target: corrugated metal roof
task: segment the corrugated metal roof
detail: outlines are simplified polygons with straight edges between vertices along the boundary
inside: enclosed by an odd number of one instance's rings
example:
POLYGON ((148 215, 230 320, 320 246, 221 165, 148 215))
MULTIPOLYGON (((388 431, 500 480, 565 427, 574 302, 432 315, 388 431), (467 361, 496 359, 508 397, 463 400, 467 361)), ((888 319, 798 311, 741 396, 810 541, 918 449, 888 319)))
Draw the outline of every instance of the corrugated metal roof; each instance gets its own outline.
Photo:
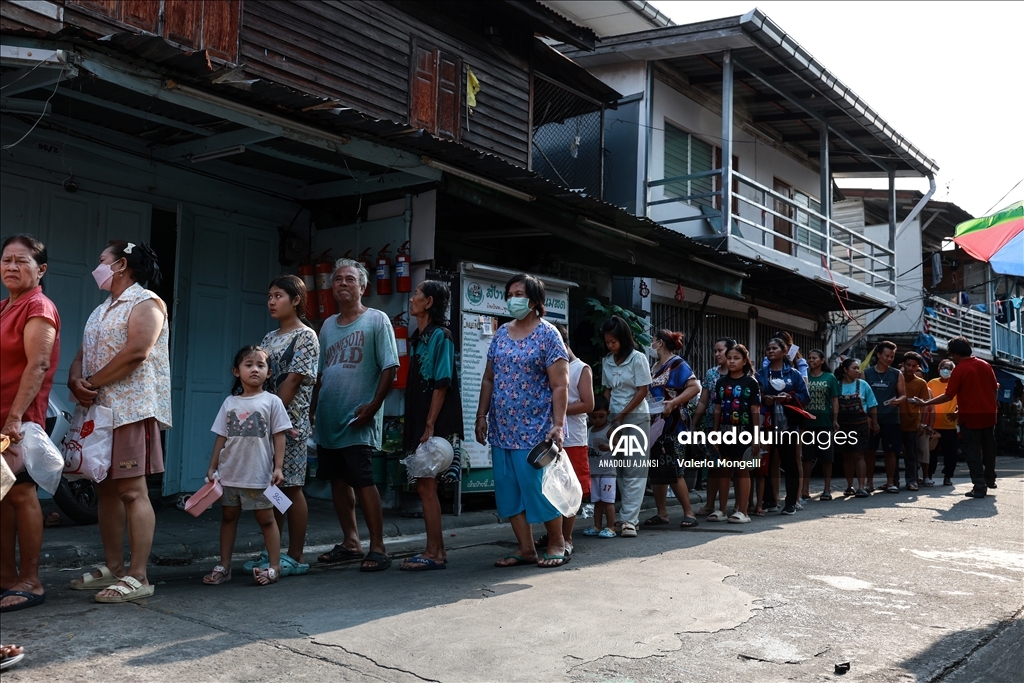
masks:
POLYGON ((719 101, 722 95, 721 52, 730 49, 736 64, 734 98, 738 114, 771 139, 816 163, 820 151, 819 124, 807 110, 828 121, 830 128, 854 141, 869 154, 856 150, 848 141, 832 136, 831 164, 835 174, 885 174, 876 162, 894 164, 899 174, 927 175, 937 173, 938 165, 888 123, 845 84, 758 9, 744 15, 603 38, 593 51, 585 52, 566 47, 560 49, 584 67, 639 60, 658 61, 680 72, 680 84, 719 101), (800 108, 778 91, 785 92, 802 104, 800 108))
MULTIPOLYGON (((501 158, 393 121, 375 119, 321 97, 316 97, 264 79, 247 79, 243 68, 215 68, 202 52, 183 53, 159 37, 117 33, 97 42, 74 29, 60 36, 84 51, 98 49, 147 71, 219 96, 317 127, 329 133, 346 134, 440 161, 537 197, 538 206, 546 203, 619 230, 657 242, 664 253, 680 259, 680 270, 685 270, 686 256, 698 256, 739 274, 752 264, 735 256, 705 245, 643 217, 635 216, 598 198, 570 191, 527 169, 513 165, 501 158)), ((135 102, 137 109, 159 110, 161 116, 176 119, 190 119, 190 124, 205 127, 223 125, 220 120, 171 104, 160 102, 90 77, 90 87, 97 86, 101 98, 116 102, 125 99, 146 99, 146 104, 135 102)), ((175 137, 173 142, 189 141, 189 133, 168 128, 175 137)), ((641 254, 645 248, 623 239, 625 244, 641 254)), ((682 273, 650 272, 660 277, 678 277, 682 273)), ((105 123, 117 126, 118 117, 109 115, 105 123)), ((200 139, 202 135, 192 134, 191 139, 200 139)), ((311 148, 311 155, 320 154, 311 148)))

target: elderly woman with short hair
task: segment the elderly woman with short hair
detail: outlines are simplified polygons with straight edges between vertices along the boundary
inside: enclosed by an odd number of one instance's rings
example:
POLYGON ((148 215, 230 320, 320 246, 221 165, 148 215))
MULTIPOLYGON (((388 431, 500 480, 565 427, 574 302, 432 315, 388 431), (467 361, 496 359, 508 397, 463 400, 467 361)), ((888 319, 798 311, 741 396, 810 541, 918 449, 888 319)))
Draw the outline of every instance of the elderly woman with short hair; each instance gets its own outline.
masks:
POLYGON ((171 426, 168 312, 163 301, 141 283, 160 284, 160 270, 156 254, 148 245, 112 240, 102 252, 93 276, 99 289, 110 292, 110 296, 92 312, 85 326, 82 344, 70 370, 68 386, 80 405, 87 407, 95 404, 109 407, 113 414, 112 464, 108 476, 97 485, 99 522, 106 564, 70 584, 73 590, 99 590, 94 599, 102 603, 123 603, 153 595, 154 589, 147 580, 147 566, 155 529, 155 515, 148 496, 146 475, 164 472, 160 431, 171 426), (123 541, 126 523, 130 549, 130 565, 126 573, 124 566, 123 541))
MULTIPOLYGON (((23 437, 23 423, 30 422, 45 426, 48 398, 59 359, 60 320, 55 304, 42 293, 41 280, 47 269, 47 251, 43 244, 30 235, 13 235, 4 241, 0 261, 0 277, 11 295, 0 304, 0 432, 17 444, 23 437)), ((38 566, 42 543, 43 519, 34 481, 23 470, 0 505, 0 591, 0 612, 16 611, 44 603, 44 590, 38 575, 38 566), (16 539, 20 550, 20 569, 15 562, 16 539)))
POLYGON ((561 447, 568 399, 568 357, 560 334, 554 326, 543 320, 546 291, 542 281, 530 275, 516 274, 506 283, 505 294, 509 313, 514 320, 498 328, 490 345, 477 410, 475 430, 478 443, 491 445, 498 516, 509 518, 518 543, 518 550, 494 563, 501 568, 534 563, 543 568, 560 567, 569 561, 563 538, 561 513, 545 498, 541 490, 542 473, 526 461, 532 447, 548 439, 561 447), (549 542, 542 557, 538 559, 531 530, 532 523, 544 523, 549 542))

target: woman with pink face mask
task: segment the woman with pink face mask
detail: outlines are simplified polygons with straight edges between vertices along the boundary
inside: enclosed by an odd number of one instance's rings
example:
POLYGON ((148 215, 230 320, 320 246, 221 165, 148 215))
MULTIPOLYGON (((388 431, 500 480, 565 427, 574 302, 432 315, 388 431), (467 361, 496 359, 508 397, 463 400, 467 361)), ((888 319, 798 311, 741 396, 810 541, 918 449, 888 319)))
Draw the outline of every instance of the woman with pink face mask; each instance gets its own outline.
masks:
POLYGON ((106 564, 70 584, 73 590, 98 590, 94 600, 103 603, 121 603, 151 596, 155 590, 147 579, 147 564, 153 540, 155 517, 148 495, 146 475, 165 471, 159 431, 171 427, 171 409, 167 305, 153 292, 141 285, 160 283, 158 258, 149 245, 113 240, 102 252, 93 276, 99 289, 110 292, 110 296, 92 312, 85 326, 82 344, 69 371, 68 386, 78 403, 85 407, 97 404, 111 408, 114 424, 111 467, 107 477, 97 485, 99 522, 106 564), (124 566, 123 541, 127 524, 131 561, 126 572, 124 566))

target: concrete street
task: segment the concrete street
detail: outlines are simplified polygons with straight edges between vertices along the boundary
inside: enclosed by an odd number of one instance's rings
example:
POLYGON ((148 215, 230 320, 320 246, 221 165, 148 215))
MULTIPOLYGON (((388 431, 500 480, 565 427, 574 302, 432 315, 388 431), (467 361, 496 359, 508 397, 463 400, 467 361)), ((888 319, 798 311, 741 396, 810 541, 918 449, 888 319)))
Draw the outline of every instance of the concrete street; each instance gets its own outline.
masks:
MULTIPOLYGON (((448 532, 450 569, 418 576, 395 569, 379 574, 358 573, 355 564, 322 569, 262 589, 240 571, 242 557, 236 557, 234 581, 219 587, 203 586, 200 577, 216 563, 210 559, 182 567, 152 567, 150 577, 158 583, 155 597, 132 605, 98 605, 89 594, 66 590, 67 581, 81 571, 46 570, 47 602, 41 607, 3 616, 2 640, 26 646, 27 659, 3 674, 4 683, 26 681, 744 681, 943 681, 947 683, 1021 681, 1020 662, 1024 660, 1024 459, 1001 457, 999 488, 982 501, 962 497, 970 486, 961 475, 955 487, 823 501, 813 500, 793 517, 770 515, 745 526, 706 523, 691 532, 678 530, 679 508, 670 508, 673 524, 632 539, 603 540, 576 535, 576 553, 567 567, 550 570, 527 567, 496 569, 490 563, 515 547, 508 525, 493 524, 448 532), (840 662, 850 662, 849 674, 834 674, 840 662)), ((413 553, 422 541, 409 537, 388 547, 397 555, 413 553)))

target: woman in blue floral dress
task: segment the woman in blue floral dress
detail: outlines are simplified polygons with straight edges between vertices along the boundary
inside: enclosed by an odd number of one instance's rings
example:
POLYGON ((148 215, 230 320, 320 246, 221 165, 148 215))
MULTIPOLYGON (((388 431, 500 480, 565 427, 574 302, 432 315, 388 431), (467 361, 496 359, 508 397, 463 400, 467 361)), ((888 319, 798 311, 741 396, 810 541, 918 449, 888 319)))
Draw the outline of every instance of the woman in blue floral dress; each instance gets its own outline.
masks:
POLYGON ((527 455, 533 447, 549 438, 561 447, 568 396, 568 357, 560 335, 555 327, 544 320, 546 294, 543 282, 532 276, 517 273, 506 285, 505 294, 510 315, 515 319, 498 329, 489 348, 475 423, 476 438, 480 444, 491 444, 498 515, 509 518, 518 542, 517 551, 497 561, 494 566, 503 567, 532 564, 544 567, 559 567, 570 560, 565 551, 560 512, 543 496, 541 489, 542 472, 527 464, 527 455), (530 527, 534 523, 544 523, 549 544, 539 559, 530 527))

